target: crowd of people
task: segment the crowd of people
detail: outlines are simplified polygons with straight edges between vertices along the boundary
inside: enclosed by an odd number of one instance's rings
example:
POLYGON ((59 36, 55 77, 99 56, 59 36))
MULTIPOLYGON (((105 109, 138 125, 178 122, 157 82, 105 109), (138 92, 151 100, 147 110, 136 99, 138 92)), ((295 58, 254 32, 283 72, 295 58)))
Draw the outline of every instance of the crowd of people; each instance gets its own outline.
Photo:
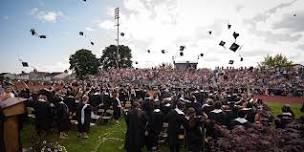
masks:
MULTIPOLYGON (((238 132, 255 134, 255 138, 271 143, 271 139, 264 139, 262 132, 274 125, 276 130, 288 130, 290 124, 298 121, 298 134, 295 138, 304 139, 303 117, 296 121, 294 113, 289 105, 283 105, 281 115, 273 117, 269 108, 262 100, 254 97, 259 95, 303 96, 304 82, 304 72, 299 70, 273 69, 264 70, 255 68, 241 68, 237 69, 229 68, 217 68, 213 70, 206 69, 183 71, 179 71, 166 68, 157 69, 114 69, 102 72, 97 76, 93 76, 86 80, 49 82, 44 82, 39 90, 32 88, 36 82, 22 82, 22 89, 17 89, 1 80, 1 97, 9 96, 18 96, 26 99, 26 106, 33 109, 35 116, 36 133, 41 136, 48 136, 54 128, 58 133, 60 138, 64 139, 68 136, 67 132, 74 121, 79 131, 79 138, 89 139, 89 131, 91 124, 95 121, 93 117, 100 115, 100 108, 103 112, 111 109, 113 117, 116 123, 120 123, 119 119, 125 119, 126 124, 125 149, 129 152, 141 152, 145 146, 149 152, 159 151, 160 144, 168 143, 171 152, 180 152, 182 144, 190 152, 213 151, 225 151, 226 146, 221 146, 221 141, 232 142, 231 145, 242 145, 237 143, 242 143, 238 137, 231 135, 238 132)), ((284 149, 284 142, 279 141, 271 147, 260 149, 251 149, 258 151, 273 151, 280 148, 284 149)), ((295 151, 303 151, 304 143, 301 139, 297 143, 295 151)), ((244 149, 233 147, 227 147, 232 151, 244 151, 244 149)), ((304 111, 304 103, 301 110, 304 111)))

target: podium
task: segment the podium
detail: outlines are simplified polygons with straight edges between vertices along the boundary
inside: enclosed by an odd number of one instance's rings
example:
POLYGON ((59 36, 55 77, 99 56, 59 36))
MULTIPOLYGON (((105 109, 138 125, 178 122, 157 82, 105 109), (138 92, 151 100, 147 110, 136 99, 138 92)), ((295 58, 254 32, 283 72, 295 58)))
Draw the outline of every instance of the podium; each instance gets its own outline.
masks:
POLYGON ((17 152, 21 151, 20 144, 20 135, 19 118, 18 116, 24 113, 25 113, 25 106, 23 100, 19 98, 10 98, 8 99, 0 102, 0 106, 2 110, 2 112, 4 116, 4 120, 0 120, 3 130, 3 136, 1 137, 4 145, 5 152, 17 152))

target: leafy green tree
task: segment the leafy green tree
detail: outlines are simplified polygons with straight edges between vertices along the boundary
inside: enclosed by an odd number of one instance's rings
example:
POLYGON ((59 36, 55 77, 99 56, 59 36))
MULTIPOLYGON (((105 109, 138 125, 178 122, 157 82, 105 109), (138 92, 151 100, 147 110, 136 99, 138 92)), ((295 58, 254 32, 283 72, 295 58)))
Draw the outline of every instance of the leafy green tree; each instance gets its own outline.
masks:
POLYGON ((261 62, 261 65, 265 67, 271 68, 276 67, 290 67, 293 63, 294 62, 290 60, 289 61, 287 57, 282 55, 283 54, 278 54, 274 56, 269 56, 268 54, 265 58, 264 56, 264 61, 261 62))
POLYGON ((85 76, 89 75, 93 75, 98 73, 98 69, 100 65, 99 61, 98 60, 94 54, 89 50, 83 49, 76 51, 76 53, 70 56, 69 61, 70 65, 70 69, 76 72, 77 78, 83 79, 85 76))
MULTIPOLYGON (((117 68, 116 62, 117 58, 117 46, 115 45, 111 45, 107 47, 103 50, 103 53, 100 60, 101 64, 103 69, 116 68, 117 68)), ((132 67, 132 57, 131 50, 128 46, 120 45, 119 48, 119 53, 118 64, 119 68, 125 68, 132 67)))

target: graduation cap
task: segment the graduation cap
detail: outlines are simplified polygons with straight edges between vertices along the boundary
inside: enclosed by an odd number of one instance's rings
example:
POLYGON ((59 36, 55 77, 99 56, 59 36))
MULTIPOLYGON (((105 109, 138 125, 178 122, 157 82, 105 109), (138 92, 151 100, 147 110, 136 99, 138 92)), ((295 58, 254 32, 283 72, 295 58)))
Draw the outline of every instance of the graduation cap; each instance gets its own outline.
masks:
POLYGON ((199 55, 202 57, 205 55, 202 53, 199 55))
POLYGON ((94 42, 90 42, 91 45, 94 45, 94 42))
POLYGON ((224 47, 226 43, 227 42, 221 41, 220 41, 219 45, 224 47))
POLYGON ((208 30, 209 35, 213 34, 212 33, 211 29, 209 32, 208 30))
POLYGON ((126 34, 122 32, 120 34, 122 37, 126 34))
POLYGON ((30 29, 30 31, 32 35, 33 36, 37 34, 35 30, 36 29, 30 29))
POLYGON ((230 47, 229 49, 234 52, 236 52, 239 48, 241 46, 237 45, 239 44, 233 43, 230 47))
POLYGON ((234 60, 229 60, 229 64, 233 64, 234 62, 234 60))
POLYGON ((152 51, 148 50, 146 51, 149 53, 152 51))
POLYGON ((44 39, 48 38, 47 37, 46 35, 39 35, 39 38, 44 39))
POLYGON ((82 0, 85 2, 86 2, 86 0, 82 0))
POLYGON ((26 62, 22 62, 22 66, 25 67, 29 67, 28 63, 26 62))
POLYGON ((243 57, 241 57, 240 59, 241 63, 243 61, 243 57))
POLYGON ((183 51, 185 48, 185 46, 180 46, 180 51, 183 51))
POLYGON ((233 26, 231 24, 227 24, 227 28, 229 29, 233 26))
POLYGON ((239 38, 239 33, 234 32, 233 35, 233 36, 236 40, 238 36, 239 38))
POLYGON ((84 32, 80 31, 79 34, 81 36, 85 35, 84 34, 84 32))
POLYGON ((182 52, 180 52, 180 56, 183 56, 185 54, 182 52))
POLYGON ((135 63, 136 64, 138 64, 137 60, 135 63))
POLYGON ((294 17, 296 17, 296 14, 293 14, 294 17))
POLYGON ((165 54, 165 50, 161 50, 161 53, 164 54, 165 54))

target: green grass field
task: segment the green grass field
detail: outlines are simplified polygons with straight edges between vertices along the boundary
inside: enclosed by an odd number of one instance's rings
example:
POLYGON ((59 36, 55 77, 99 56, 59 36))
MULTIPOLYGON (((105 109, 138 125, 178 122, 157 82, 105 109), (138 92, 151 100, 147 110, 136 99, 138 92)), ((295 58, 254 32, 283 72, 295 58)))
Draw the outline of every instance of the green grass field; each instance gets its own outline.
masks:
MULTIPOLYGON (((89 135, 89 139, 82 139, 78 137, 78 133, 75 128, 68 132, 69 137, 63 140, 59 140, 57 134, 53 134, 48 136, 48 140, 52 142, 58 141, 61 145, 65 146, 68 152, 124 152, 124 138, 126 129, 126 125, 123 119, 122 119, 119 124, 112 123, 108 124, 95 126, 91 128, 89 135)), ((28 121, 25 125, 21 135, 22 139, 23 147, 27 148, 31 146, 31 142, 36 139, 36 135, 34 126, 32 121, 28 121)), ((272 111, 275 116, 281 113, 282 104, 275 103, 271 102, 266 103, 271 107, 272 111)), ((301 106, 296 104, 291 106, 297 118, 304 114, 300 112, 301 106)), ((163 145, 160 150, 163 152, 168 152, 169 150, 167 145, 163 145)))
MULTIPOLYGON (((271 102, 267 102, 267 106, 268 104, 271 108, 271 110, 274 116, 276 116, 281 113, 281 107, 284 105, 280 103, 271 102)), ((299 104, 294 104, 290 105, 296 117, 297 118, 298 118, 302 115, 304 114, 300 112, 301 105, 299 104)))

